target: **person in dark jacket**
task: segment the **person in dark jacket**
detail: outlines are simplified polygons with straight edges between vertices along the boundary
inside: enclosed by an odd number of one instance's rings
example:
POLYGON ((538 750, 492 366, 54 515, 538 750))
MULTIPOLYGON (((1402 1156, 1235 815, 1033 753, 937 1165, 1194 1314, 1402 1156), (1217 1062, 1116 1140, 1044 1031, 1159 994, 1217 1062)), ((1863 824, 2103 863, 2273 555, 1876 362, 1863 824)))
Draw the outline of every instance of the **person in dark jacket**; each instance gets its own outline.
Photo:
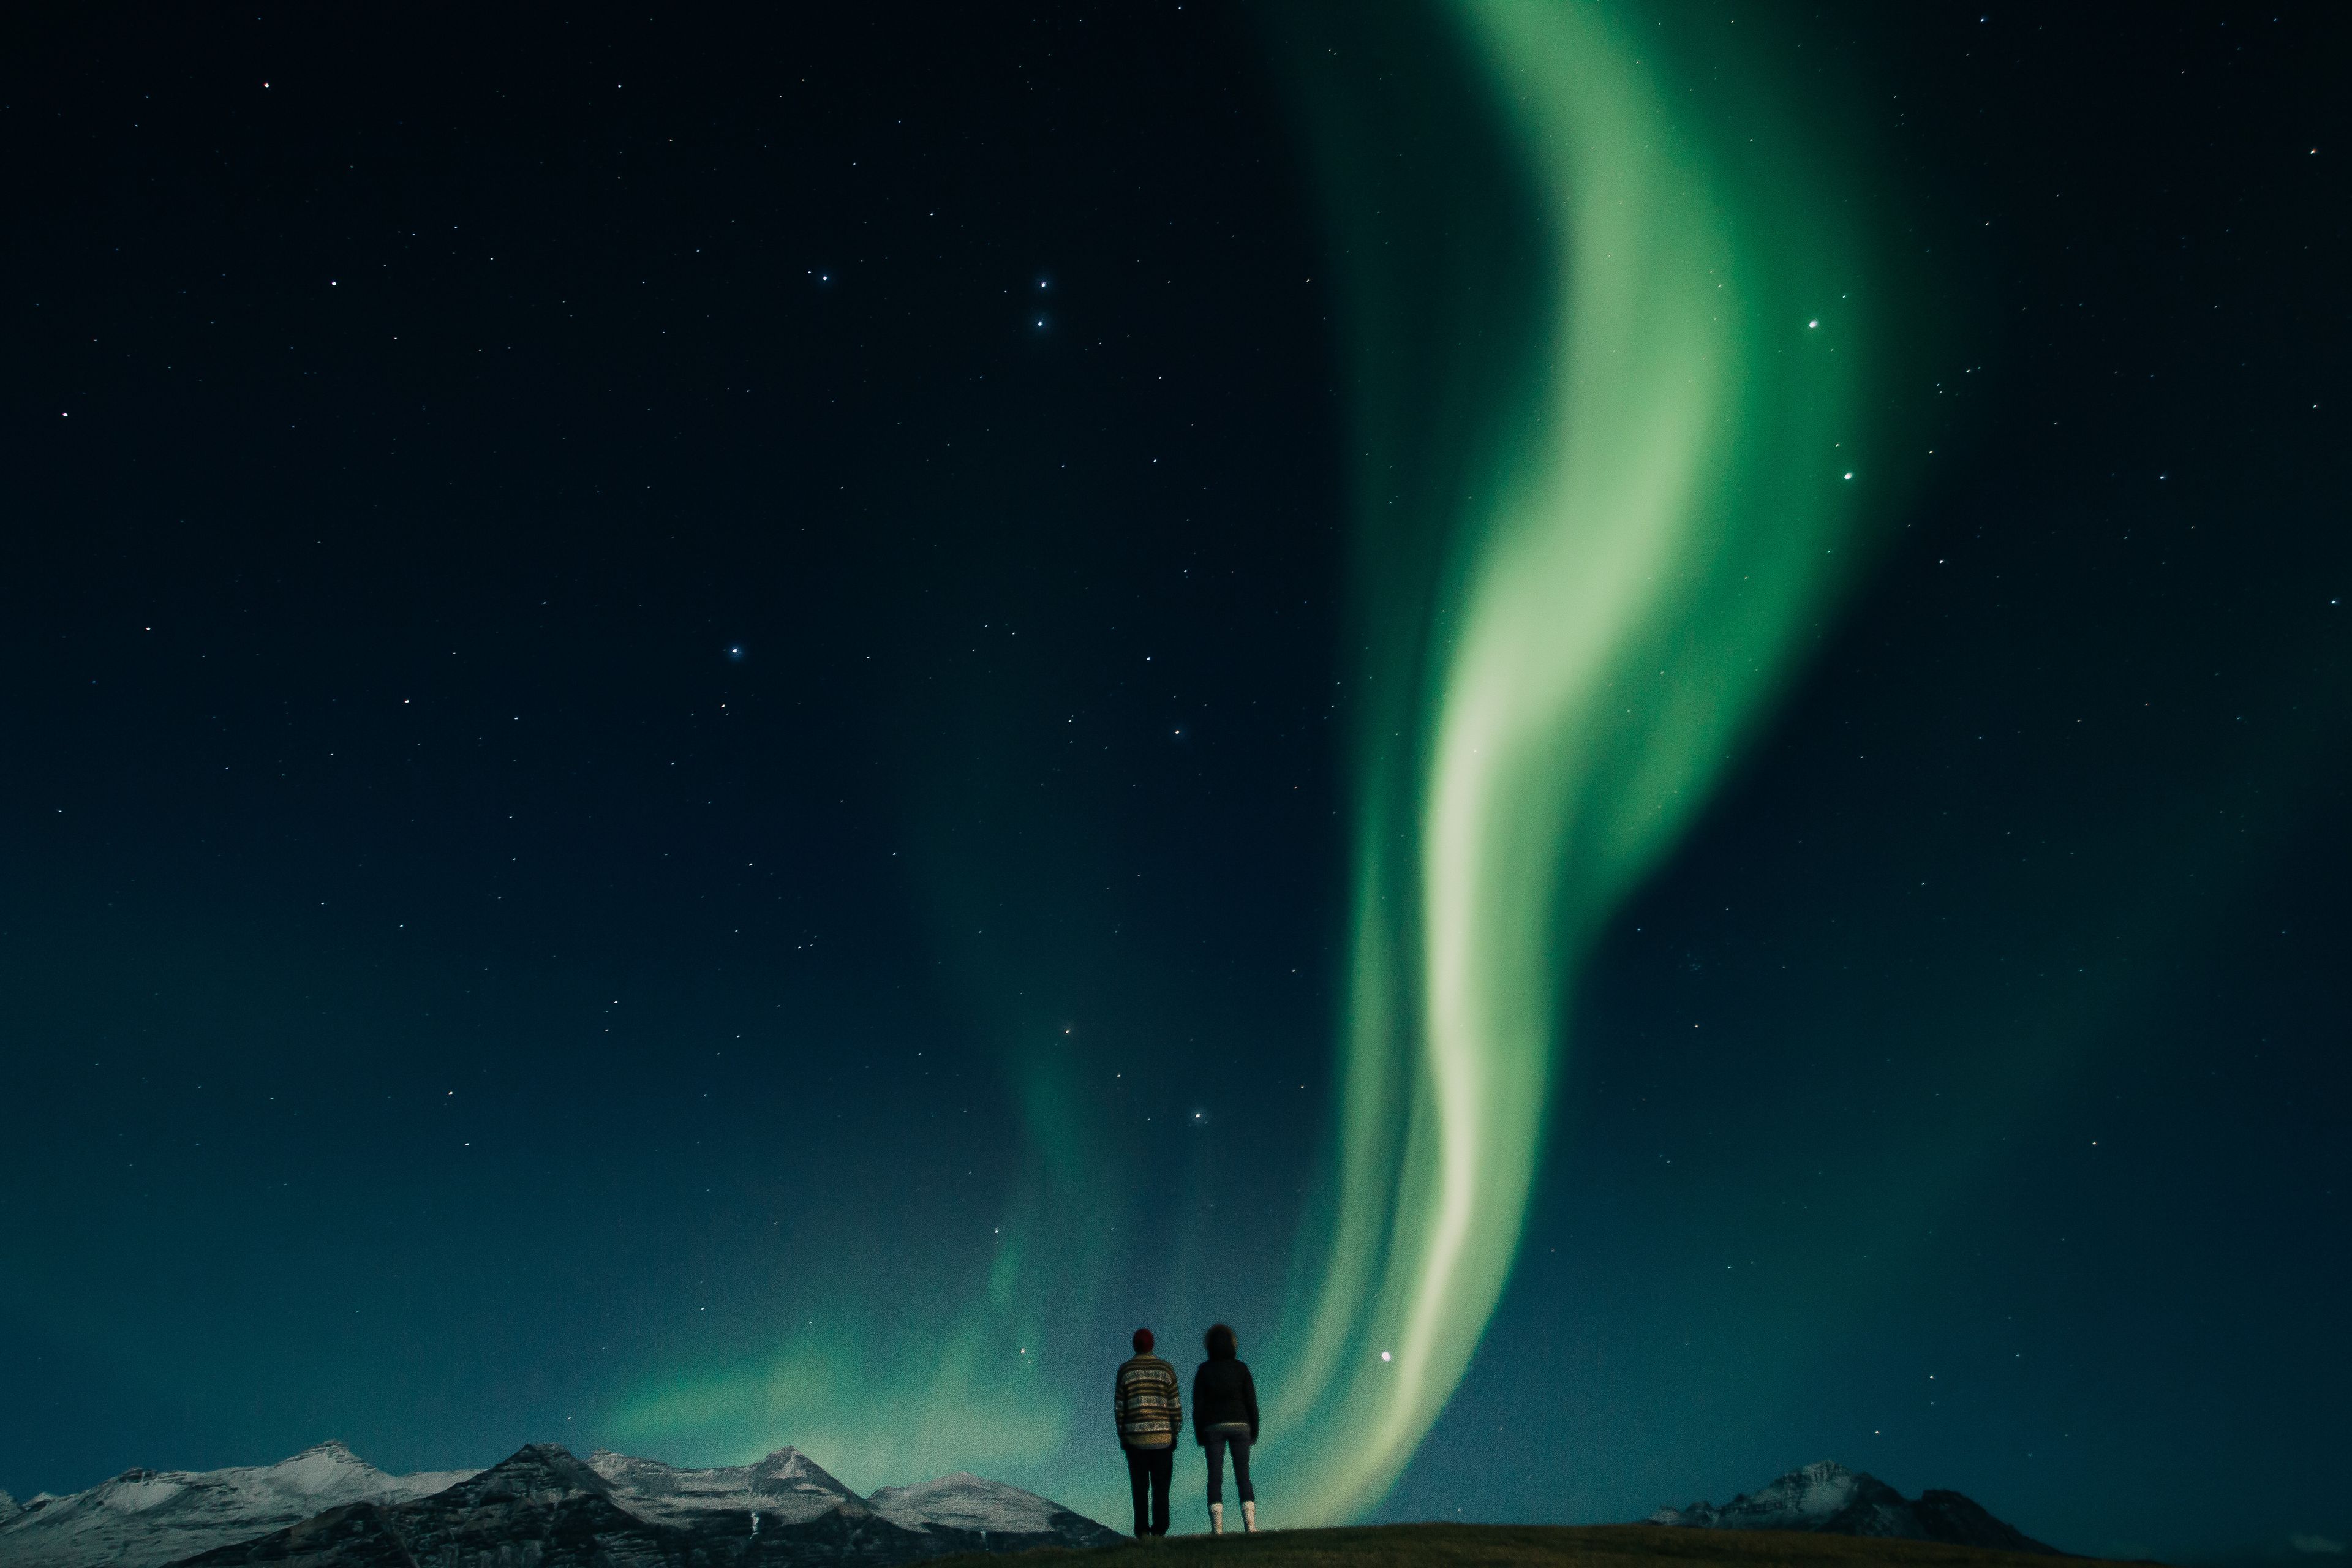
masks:
POLYGON ((1129 1473, 1136 1536, 1139 1539, 1166 1535, 1171 1522, 1170 1495, 1174 1455, 1182 1424, 1182 1407, 1175 1369, 1152 1352, 1155 1339, 1150 1328, 1139 1328, 1132 1337, 1135 1356, 1120 1365, 1115 1379, 1114 1419, 1129 1473))
POLYGON ((1203 1341, 1209 1358, 1197 1369, 1192 1387, 1196 1439, 1207 1452, 1207 1497, 1213 1533, 1223 1533, 1223 1476, 1225 1451, 1232 1451, 1236 1490, 1247 1532, 1257 1530, 1255 1494, 1249 1473, 1249 1456, 1259 1432, 1259 1411, 1250 1367, 1237 1358, 1234 1330, 1220 1322, 1208 1330, 1203 1341))

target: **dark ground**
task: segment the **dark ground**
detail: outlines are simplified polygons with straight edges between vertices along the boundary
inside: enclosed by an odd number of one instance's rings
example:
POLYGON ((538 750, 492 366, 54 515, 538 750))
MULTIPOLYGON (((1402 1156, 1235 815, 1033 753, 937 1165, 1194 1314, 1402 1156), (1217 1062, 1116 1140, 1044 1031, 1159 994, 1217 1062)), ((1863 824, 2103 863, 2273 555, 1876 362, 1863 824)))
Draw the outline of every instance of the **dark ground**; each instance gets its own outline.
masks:
POLYGON ((1024 1563, 1097 1563, 1131 1551, 1146 1554, 1139 1560, 1178 1566, 1234 1560, 1270 1568, 1384 1568, 1390 1565, 1442 1564, 1451 1568, 1509 1568, 1528 1564, 1573 1564, 1580 1568, 1615 1568, 1619 1564, 1772 1564, 1786 1568, 1859 1568, 1865 1564, 1911 1564, 1922 1568, 1981 1568, 2050 1563, 2046 1557, 1916 1542, 1785 1532, 1680 1530, 1652 1526, 1566 1526, 1402 1524, 1321 1530, 1269 1531, 1252 1536, 1178 1535, 1150 1545, 940 1559, 936 1568, 1024 1563))

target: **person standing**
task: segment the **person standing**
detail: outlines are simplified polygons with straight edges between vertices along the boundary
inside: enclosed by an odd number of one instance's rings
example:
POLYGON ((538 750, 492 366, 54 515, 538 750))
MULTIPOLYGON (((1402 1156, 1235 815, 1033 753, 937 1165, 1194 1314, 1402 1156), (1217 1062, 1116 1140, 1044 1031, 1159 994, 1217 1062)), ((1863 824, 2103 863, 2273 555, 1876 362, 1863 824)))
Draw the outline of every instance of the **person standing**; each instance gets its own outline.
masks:
POLYGON ((1223 1474, 1225 1451, 1232 1451, 1236 1493, 1242 1508, 1245 1531, 1257 1531, 1255 1494, 1249 1472, 1249 1456, 1259 1434, 1259 1415, 1253 1377, 1247 1364, 1238 1359, 1233 1329, 1222 1323, 1212 1326, 1203 1337, 1208 1357, 1196 1371, 1192 1389, 1196 1438, 1207 1453, 1207 1500, 1213 1533, 1223 1534, 1223 1474))
POLYGON ((1139 1539, 1166 1535, 1170 1526, 1173 1457, 1182 1424, 1182 1404, 1177 1376, 1171 1364, 1151 1353, 1155 1338, 1149 1327, 1138 1329, 1131 1339, 1135 1354, 1119 1366, 1115 1381, 1114 1410, 1117 1428, 1129 1473, 1134 1515, 1134 1532, 1139 1539))

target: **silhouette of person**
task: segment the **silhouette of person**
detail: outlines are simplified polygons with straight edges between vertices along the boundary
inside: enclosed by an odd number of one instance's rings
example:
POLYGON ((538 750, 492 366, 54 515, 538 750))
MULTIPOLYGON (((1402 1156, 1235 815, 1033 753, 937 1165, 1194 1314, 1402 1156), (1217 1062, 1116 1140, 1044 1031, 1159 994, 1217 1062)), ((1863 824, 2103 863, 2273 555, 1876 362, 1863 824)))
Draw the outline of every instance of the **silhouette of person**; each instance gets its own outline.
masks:
POLYGON ((1203 1342, 1209 1357, 1196 1371, 1192 1389, 1196 1438, 1206 1451, 1208 1503, 1213 1533, 1223 1533, 1223 1476, 1225 1451, 1232 1451, 1236 1490, 1247 1532, 1257 1531, 1255 1494, 1249 1472, 1249 1455, 1259 1433, 1259 1415, 1253 1377, 1247 1364, 1237 1358, 1234 1330, 1220 1322, 1207 1331, 1203 1342))
POLYGON ((1154 1336, 1149 1328, 1138 1328, 1133 1336, 1134 1355, 1119 1366, 1115 1381, 1114 1411, 1117 1428, 1129 1474, 1134 1516, 1134 1532, 1139 1539, 1167 1534, 1170 1524, 1173 1458, 1182 1424, 1182 1404, 1177 1376, 1171 1364, 1153 1354, 1154 1336))

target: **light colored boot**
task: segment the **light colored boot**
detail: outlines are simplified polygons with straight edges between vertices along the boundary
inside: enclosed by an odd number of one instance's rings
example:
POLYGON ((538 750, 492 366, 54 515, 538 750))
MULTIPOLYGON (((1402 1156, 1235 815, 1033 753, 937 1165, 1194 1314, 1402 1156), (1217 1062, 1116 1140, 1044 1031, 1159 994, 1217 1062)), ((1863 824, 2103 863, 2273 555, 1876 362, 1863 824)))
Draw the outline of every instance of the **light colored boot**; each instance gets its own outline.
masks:
POLYGON ((1256 1510, 1254 1500, 1243 1502, 1242 1507, 1245 1532, 1255 1533, 1258 1528, 1256 1510))
POLYGON ((1208 1505, 1211 1517, 1211 1534, 1221 1536, 1223 1532, 1223 1506, 1221 1502, 1208 1505))

